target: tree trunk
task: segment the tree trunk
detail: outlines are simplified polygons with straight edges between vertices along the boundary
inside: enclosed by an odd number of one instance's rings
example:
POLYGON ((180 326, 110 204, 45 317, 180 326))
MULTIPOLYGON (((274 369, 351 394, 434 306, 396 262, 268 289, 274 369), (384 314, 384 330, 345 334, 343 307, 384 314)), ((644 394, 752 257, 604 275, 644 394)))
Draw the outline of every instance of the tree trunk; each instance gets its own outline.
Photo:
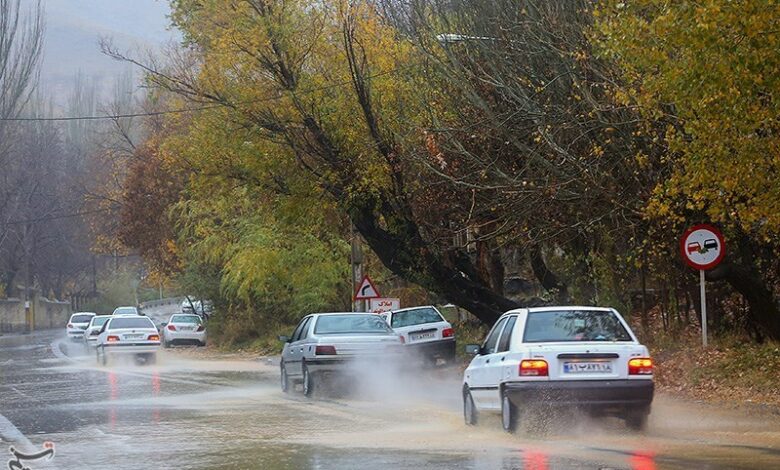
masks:
POLYGON ((467 310, 485 324, 491 325, 506 311, 523 306, 498 294, 488 287, 469 276, 464 270, 455 268, 442 254, 434 252, 422 238, 416 223, 402 214, 398 207, 401 202, 394 200, 392 204, 375 204, 374 201, 364 199, 359 202, 355 198, 350 201, 349 213, 356 228, 386 267, 395 274, 442 296, 449 301, 467 310), (382 215, 386 223, 387 229, 379 225, 376 206, 382 207, 382 215))
POLYGON ((568 301, 568 291, 567 287, 553 272, 549 270, 542 253, 541 247, 535 245, 529 252, 530 263, 532 270, 544 289, 549 292, 556 292, 556 298, 563 302, 568 301))
POLYGON ((733 263, 724 263, 707 273, 707 280, 725 280, 744 297, 749 306, 749 318, 751 323, 757 326, 760 332, 769 339, 780 340, 780 312, 773 294, 755 266, 738 265, 733 263))

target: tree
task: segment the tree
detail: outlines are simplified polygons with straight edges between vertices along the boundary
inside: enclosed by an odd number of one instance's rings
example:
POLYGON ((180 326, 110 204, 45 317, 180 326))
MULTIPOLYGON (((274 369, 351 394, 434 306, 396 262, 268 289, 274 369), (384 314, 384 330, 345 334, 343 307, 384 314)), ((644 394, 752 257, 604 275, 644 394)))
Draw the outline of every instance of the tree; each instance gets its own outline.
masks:
POLYGON ((673 227, 692 219, 707 219, 721 224, 726 229, 732 249, 729 261, 709 275, 713 279, 725 279, 749 301, 752 319, 766 336, 780 339, 780 311, 770 281, 776 277, 774 258, 780 244, 780 189, 775 178, 780 166, 777 150, 780 146, 778 121, 780 82, 777 72, 780 66, 778 22, 780 5, 762 1, 724 2, 715 0, 685 1, 644 0, 636 2, 607 1, 598 12, 600 21, 597 25, 604 55, 619 62, 624 72, 623 104, 640 108, 645 118, 665 124, 664 144, 668 145, 667 164, 670 175, 656 186, 647 211, 648 216, 673 227))

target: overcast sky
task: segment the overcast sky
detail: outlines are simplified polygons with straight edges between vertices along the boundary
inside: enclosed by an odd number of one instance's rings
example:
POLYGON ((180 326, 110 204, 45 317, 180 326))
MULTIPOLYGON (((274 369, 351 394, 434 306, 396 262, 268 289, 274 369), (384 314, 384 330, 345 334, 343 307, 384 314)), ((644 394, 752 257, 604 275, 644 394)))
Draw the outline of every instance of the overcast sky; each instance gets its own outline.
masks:
MULTIPOLYGON (((78 70, 93 78, 105 90, 111 89, 112 78, 128 67, 101 54, 99 44, 100 37, 110 37, 121 50, 158 48, 161 44, 176 38, 176 34, 168 29, 168 17, 169 9, 167 0, 42 0, 46 15, 46 27, 45 48, 42 69, 43 85, 47 91, 59 95, 66 93, 78 70)), ((57 102, 62 103, 62 97, 58 96, 57 102)))

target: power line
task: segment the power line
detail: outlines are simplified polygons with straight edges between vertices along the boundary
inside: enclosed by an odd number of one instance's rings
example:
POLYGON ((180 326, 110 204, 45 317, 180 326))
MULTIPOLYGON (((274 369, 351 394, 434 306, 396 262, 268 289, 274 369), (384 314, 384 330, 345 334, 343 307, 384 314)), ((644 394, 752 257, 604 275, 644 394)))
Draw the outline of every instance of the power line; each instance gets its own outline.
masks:
MULTIPOLYGON (((138 113, 131 113, 108 115, 76 116, 52 117, 26 117, 0 118, 0 122, 53 122, 76 121, 113 120, 125 118, 146 117, 202 111, 212 109, 222 108, 228 106, 227 104, 215 104, 197 107, 176 109, 138 113)), ((352 85, 352 80, 304 90, 298 93, 292 92, 295 95, 306 95, 335 88, 352 85)), ((240 102, 237 104, 252 104, 277 101, 285 97, 282 95, 240 102)), ((367 76, 367 80, 395 73, 410 66, 400 66, 392 69, 380 72, 367 76)))

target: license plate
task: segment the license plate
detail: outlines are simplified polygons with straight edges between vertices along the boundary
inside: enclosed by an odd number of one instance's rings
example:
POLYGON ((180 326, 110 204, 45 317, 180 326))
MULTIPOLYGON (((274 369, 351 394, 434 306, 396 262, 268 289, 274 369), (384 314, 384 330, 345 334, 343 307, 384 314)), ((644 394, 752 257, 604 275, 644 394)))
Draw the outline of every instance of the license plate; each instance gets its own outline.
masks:
POLYGON ((428 332, 424 333, 410 334, 410 340, 415 341, 417 341, 427 339, 431 339, 435 338, 435 332, 428 332))
POLYGON ((144 335, 142 334, 127 334, 123 337, 125 337, 125 339, 139 339, 143 338, 144 335))
POLYGON ((612 373, 612 362, 564 362, 564 372, 571 374, 605 373, 612 373))
POLYGON ((194 327, 190 326, 184 326, 180 328, 182 329, 180 330, 185 331, 190 331, 194 330, 194 327))

